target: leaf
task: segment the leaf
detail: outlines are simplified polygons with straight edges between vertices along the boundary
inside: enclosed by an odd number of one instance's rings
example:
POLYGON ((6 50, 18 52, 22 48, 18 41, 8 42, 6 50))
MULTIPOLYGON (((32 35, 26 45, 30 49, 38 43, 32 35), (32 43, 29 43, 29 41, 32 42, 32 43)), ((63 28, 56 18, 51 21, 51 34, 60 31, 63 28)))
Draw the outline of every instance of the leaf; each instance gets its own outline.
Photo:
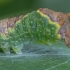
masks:
POLYGON ((64 43, 65 42, 61 42, 61 41, 57 43, 54 45, 49 45, 51 46, 45 45, 44 45, 33 43, 33 42, 27 45, 24 45, 23 54, 21 55, 9 54, 11 55, 5 55, 4 53, 0 53, 0 70, 10 70, 8 69, 13 70, 69 70, 70 68, 70 48, 67 47, 64 43))

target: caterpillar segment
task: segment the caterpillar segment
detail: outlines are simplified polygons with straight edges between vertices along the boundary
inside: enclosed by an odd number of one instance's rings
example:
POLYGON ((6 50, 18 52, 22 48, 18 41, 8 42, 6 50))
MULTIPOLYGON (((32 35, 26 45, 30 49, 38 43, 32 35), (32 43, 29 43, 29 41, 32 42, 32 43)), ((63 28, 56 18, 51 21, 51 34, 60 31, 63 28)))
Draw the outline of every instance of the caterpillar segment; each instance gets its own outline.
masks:
POLYGON ((70 13, 65 13, 65 14, 61 12, 56 12, 47 8, 40 8, 39 11, 46 15, 54 22, 56 22, 61 26, 58 32, 60 35, 62 40, 64 40, 64 41, 69 48, 70 46, 70 24, 69 20, 70 16, 70 13))
POLYGON ((40 8, 39 11, 48 16, 50 19, 51 20, 54 22, 56 22, 60 25, 63 26, 65 24, 69 24, 69 19, 67 18, 70 18, 70 13, 65 14, 61 12, 56 12, 47 8, 40 8))
POLYGON ((5 23, 4 25, 2 25, 2 28, 0 26, 0 46, 4 53, 10 53, 10 49, 12 48, 15 53, 18 54, 22 54, 22 51, 23 45, 28 43, 32 41, 42 44, 46 44, 49 45, 53 43, 58 42, 56 41, 61 39, 61 37, 59 33, 58 35, 58 30, 59 30, 61 26, 61 25, 57 23, 59 22, 55 22, 50 19, 50 17, 39 10, 35 11, 34 11, 30 13, 29 13, 25 16, 21 16, 21 18, 17 17, 8 19, 6 19, 6 23, 4 20, 2 20, 3 22, 1 23, 3 24, 4 21, 5 23), (7 26, 5 27, 3 27, 5 25, 7 26))

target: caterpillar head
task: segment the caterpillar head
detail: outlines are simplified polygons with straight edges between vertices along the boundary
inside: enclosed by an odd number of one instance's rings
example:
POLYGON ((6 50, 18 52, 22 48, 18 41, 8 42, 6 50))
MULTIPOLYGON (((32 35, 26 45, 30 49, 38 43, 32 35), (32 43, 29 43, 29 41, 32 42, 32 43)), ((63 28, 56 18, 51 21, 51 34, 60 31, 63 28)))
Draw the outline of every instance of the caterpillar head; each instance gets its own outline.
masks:
POLYGON ((61 37, 65 42, 68 47, 70 47, 70 24, 66 24, 64 25, 60 28, 58 33, 62 36, 61 37))
POLYGON ((67 46, 70 47, 70 25, 69 23, 66 27, 65 39, 64 40, 67 46))

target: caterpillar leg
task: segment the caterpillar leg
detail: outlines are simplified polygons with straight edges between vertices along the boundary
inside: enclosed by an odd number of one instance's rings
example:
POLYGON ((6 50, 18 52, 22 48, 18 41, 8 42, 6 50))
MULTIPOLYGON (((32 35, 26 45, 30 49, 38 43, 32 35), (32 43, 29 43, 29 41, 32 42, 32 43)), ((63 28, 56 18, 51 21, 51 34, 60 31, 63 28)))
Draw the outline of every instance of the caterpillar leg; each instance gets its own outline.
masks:
POLYGON ((45 41, 39 40, 38 39, 37 43, 49 45, 52 45, 52 42, 51 44, 49 40, 43 40, 45 41))
POLYGON ((0 49, 2 49, 4 53, 9 54, 10 54, 10 48, 8 47, 9 48, 5 47, 7 48, 3 47, 0 49))
POLYGON ((17 54, 22 54, 22 51, 23 45, 18 45, 14 47, 12 47, 13 51, 17 54))
POLYGON ((17 48, 13 47, 12 48, 16 54, 22 54, 21 48, 17 48))

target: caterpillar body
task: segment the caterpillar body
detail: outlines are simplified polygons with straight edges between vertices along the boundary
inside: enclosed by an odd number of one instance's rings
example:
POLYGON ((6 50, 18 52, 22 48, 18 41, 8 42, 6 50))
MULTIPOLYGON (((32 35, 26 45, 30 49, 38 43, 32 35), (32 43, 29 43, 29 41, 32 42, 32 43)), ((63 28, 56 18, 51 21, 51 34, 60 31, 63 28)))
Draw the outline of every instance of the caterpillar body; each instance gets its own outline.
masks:
POLYGON ((34 11, 28 14, 17 21, 15 23, 13 27, 7 27, 7 35, 1 32, 0 33, 0 46, 3 51, 3 52, 8 53, 10 53, 10 48, 12 48, 15 52, 17 54, 21 54, 21 50, 23 47, 23 45, 27 43, 28 41, 28 43, 32 41, 39 43, 50 44, 56 42, 56 41, 61 39, 61 37, 59 33, 58 35, 58 30, 59 30, 61 26, 57 23, 59 22, 54 22, 49 18, 50 17, 38 10, 36 11, 34 11))

